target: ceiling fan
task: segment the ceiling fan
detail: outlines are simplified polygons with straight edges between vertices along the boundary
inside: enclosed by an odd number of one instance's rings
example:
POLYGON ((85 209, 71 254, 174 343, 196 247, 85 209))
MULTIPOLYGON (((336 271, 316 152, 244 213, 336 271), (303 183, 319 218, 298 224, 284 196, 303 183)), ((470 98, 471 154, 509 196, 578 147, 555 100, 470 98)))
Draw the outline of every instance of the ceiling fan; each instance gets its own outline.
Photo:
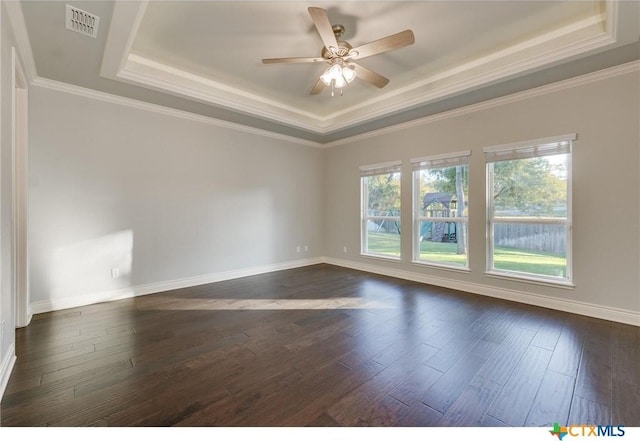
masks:
POLYGON ((364 67, 354 61, 374 55, 386 52, 410 45, 416 41, 412 30, 406 30, 354 48, 348 42, 338 40, 345 30, 344 26, 338 24, 331 26, 326 10, 316 7, 309 7, 308 11, 319 34, 324 44, 320 57, 269 58, 261 60, 265 64, 288 63, 325 63, 329 64, 311 90, 310 95, 317 95, 327 86, 331 86, 333 97, 335 89, 340 89, 341 95, 343 88, 357 77, 379 88, 386 86, 389 80, 381 75, 364 67))

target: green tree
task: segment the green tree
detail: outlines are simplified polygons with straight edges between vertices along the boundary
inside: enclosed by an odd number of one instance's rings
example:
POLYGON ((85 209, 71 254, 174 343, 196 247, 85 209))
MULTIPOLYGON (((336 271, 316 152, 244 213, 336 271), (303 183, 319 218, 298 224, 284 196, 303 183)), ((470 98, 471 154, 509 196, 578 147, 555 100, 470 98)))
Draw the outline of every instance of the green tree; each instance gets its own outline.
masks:
POLYGON ((496 213, 528 215, 533 216, 550 216, 560 214, 564 216, 566 208, 567 187, 566 182, 566 167, 562 161, 552 162, 545 156, 525 159, 504 161, 493 163, 494 172, 493 195, 496 213))
POLYGON ((368 209, 375 212, 376 215, 380 215, 391 214, 395 215, 399 214, 401 204, 400 193, 400 178, 398 173, 391 173, 389 174, 371 176, 367 178, 368 200, 368 209))

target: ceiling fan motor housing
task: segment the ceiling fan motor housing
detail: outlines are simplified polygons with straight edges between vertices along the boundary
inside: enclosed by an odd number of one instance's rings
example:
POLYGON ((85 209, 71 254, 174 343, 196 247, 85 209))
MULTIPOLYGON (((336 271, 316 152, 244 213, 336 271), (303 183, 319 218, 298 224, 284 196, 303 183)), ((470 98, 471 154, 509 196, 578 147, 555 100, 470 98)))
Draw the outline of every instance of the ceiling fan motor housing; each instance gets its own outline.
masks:
POLYGON ((322 58, 329 59, 337 57, 343 57, 347 55, 352 48, 351 44, 345 41, 337 41, 338 47, 335 51, 331 51, 327 48, 323 46, 322 53, 322 58))

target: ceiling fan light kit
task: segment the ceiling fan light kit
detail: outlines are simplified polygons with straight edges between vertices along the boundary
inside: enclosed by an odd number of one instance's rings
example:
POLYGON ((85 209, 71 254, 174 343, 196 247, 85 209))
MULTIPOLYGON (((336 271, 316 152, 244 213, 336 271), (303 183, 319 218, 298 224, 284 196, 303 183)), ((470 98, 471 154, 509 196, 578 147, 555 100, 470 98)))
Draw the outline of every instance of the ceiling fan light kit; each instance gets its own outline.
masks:
POLYGON ((331 86, 331 93, 333 97, 336 89, 340 89, 340 96, 343 92, 343 88, 357 77, 379 88, 385 87, 389 80, 357 63, 354 61, 367 57, 396 49, 413 44, 415 40, 412 30, 408 30, 353 48, 348 42, 338 40, 345 30, 344 26, 337 24, 332 26, 324 9, 315 7, 309 7, 308 11, 325 46, 321 52, 322 58, 304 57, 262 59, 263 64, 296 63, 312 63, 321 62, 328 63, 329 67, 325 69, 310 92, 313 95, 319 94, 325 86, 331 86))
POLYGON ((335 88, 339 89, 342 96, 342 89, 356 78, 357 74, 353 66, 345 65, 341 58, 339 60, 326 69, 319 79, 327 86, 331 86, 332 90, 330 91, 333 97, 335 88))

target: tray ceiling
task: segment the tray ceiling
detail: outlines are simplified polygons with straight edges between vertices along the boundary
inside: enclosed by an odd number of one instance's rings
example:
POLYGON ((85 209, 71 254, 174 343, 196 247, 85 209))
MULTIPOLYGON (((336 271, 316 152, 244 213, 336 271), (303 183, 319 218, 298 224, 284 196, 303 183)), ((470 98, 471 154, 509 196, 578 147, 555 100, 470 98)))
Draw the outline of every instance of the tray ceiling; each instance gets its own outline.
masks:
MULTIPOLYGON (((23 2, 22 7, 39 75, 99 89, 115 89, 128 96, 134 88, 147 90, 151 101, 158 101, 158 93, 173 96, 179 108, 186 101, 253 120, 290 128, 293 135, 321 140, 337 133, 353 133, 357 128, 394 122, 393 116, 432 106, 487 88, 499 86, 541 71, 639 41, 638 2, 569 1, 487 1, 285 2, 257 1, 57 2, 23 2), (326 8, 332 24, 343 24, 347 30, 342 38, 355 46, 412 28, 416 40, 414 45, 361 60, 361 64, 391 79, 383 90, 357 80, 345 87, 343 96, 331 97, 327 90, 315 97, 308 94, 323 69, 324 64, 262 65, 261 58, 320 55, 322 43, 306 10, 310 5, 326 8), (98 38, 92 39, 63 30, 65 2, 102 17, 98 38), (86 53, 84 66, 74 70, 69 62, 79 51, 86 53)), ((145 93, 137 91, 136 99, 145 99, 145 93)), ((171 99, 165 98, 163 105, 171 105, 171 99)))

